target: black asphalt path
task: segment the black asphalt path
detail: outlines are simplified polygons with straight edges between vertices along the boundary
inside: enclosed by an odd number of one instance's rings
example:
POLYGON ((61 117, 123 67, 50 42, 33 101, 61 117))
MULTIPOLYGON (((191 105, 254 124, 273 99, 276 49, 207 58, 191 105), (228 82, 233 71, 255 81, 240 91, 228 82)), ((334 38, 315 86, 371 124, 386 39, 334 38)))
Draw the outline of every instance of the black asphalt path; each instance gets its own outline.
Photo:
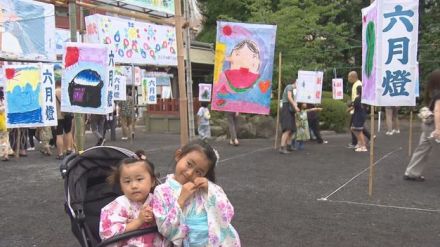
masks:
MULTIPOLYGON (((211 142, 213 146, 219 150, 221 159, 216 171, 218 182, 224 189, 235 208, 235 216, 233 223, 240 235, 243 246, 340 246, 440 246, 440 145, 433 150, 425 172, 426 182, 412 182, 401 179, 408 160, 408 129, 405 124, 400 135, 385 136, 383 132, 377 135, 376 144, 373 196, 368 196, 369 153, 356 153, 345 147, 349 141, 349 134, 327 135, 328 144, 306 143, 305 150, 286 155, 280 154, 273 149, 273 139, 242 140, 239 147, 230 146, 226 141, 211 142)), ((27 247, 31 246, 52 247, 80 247, 70 231, 70 223, 63 209, 63 184, 55 158, 43 156, 34 150, 28 157, 0 163, 0 247, 27 247)), ((173 171, 173 154, 179 144, 179 135, 143 133, 140 128, 133 143, 120 141, 106 143, 131 149, 144 148, 162 176, 173 171)), ((414 127, 414 148, 419 138, 418 127, 414 127)), ((87 141, 90 145, 96 142, 89 133, 87 141)))

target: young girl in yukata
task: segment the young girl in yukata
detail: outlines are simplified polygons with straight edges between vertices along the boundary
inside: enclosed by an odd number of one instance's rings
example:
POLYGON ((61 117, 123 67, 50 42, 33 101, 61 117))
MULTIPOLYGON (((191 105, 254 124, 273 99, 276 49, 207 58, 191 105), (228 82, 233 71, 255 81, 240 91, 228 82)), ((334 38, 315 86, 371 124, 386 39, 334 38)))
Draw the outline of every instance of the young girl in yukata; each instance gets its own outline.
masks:
MULTIPOLYGON (((153 164, 146 159, 128 158, 123 160, 119 166, 108 179, 111 184, 119 183, 122 191, 124 195, 120 196, 104 207, 101 211, 99 230, 100 237, 104 240, 120 234, 138 229, 150 227, 154 225, 154 217, 152 211, 152 192, 156 183, 153 164)), ((134 246, 141 247, 148 247, 165 246, 163 238, 157 233, 152 233, 122 241, 113 246, 122 247, 134 246)))
POLYGON ((154 194, 153 207, 153 211, 159 231, 163 236, 172 242, 174 246, 195 247, 218 247, 222 246, 233 247, 241 246, 238 234, 231 224, 234 213, 233 207, 221 187, 215 184, 215 175, 214 170, 219 158, 217 152, 208 144, 200 140, 194 140, 175 152, 175 159, 177 163, 174 174, 168 175, 165 183, 156 187, 154 194))
POLYGON ((310 140, 310 132, 309 128, 307 112, 317 111, 321 111, 323 109, 321 108, 311 108, 307 109, 307 105, 308 104, 304 103, 301 106, 300 111, 296 113, 295 122, 296 120, 296 126, 297 130, 295 136, 295 146, 296 150, 303 150, 305 141, 310 140))

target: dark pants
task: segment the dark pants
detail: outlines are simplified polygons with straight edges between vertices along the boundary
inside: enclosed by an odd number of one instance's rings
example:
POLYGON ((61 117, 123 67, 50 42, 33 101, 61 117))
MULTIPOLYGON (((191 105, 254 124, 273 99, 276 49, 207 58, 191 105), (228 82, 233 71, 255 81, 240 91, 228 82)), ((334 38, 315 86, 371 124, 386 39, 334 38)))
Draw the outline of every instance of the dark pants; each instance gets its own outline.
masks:
POLYGON ((36 137, 37 141, 38 139, 39 138, 35 136, 36 133, 36 129, 32 128, 29 128, 28 131, 28 136, 30 147, 33 147, 31 148, 35 147, 34 141, 34 137, 36 137))
MULTIPOLYGON (((362 132, 368 140, 370 140, 371 136, 370 132, 364 127, 362 131, 362 132)), ((351 130, 352 143, 351 141, 352 145, 357 145, 357 139, 353 132, 351 130)), ((353 123, 353 115, 351 115, 350 122, 350 129, 353 123)))
POLYGON ((107 130, 109 129, 110 131, 110 137, 111 141, 115 141, 116 139, 116 129, 117 121, 115 116, 112 120, 110 120, 106 119, 105 126, 103 132, 103 134, 104 138, 105 138, 107 130))
POLYGON ((323 141, 322 137, 320 133, 319 123, 319 119, 317 118, 311 118, 313 119, 308 119, 309 128, 312 133, 313 131, 313 135, 315 136, 318 143, 323 143, 323 141))

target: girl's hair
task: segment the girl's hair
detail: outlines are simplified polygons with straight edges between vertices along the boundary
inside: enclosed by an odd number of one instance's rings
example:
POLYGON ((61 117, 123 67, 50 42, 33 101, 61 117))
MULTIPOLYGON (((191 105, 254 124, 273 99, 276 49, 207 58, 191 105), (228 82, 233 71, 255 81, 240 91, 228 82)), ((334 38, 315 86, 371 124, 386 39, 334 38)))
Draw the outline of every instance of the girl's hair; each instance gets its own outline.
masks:
POLYGON ((200 102, 200 104, 201 106, 206 108, 207 106, 208 108, 209 102, 203 101, 205 102, 200 102))
POLYGON ((357 95, 362 96, 362 86, 360 85, 356 87, 356 91, 357 95))
POLYGON ((199 140, 194 140, 185 145, 180 149, 181 151, 178 157, 179 160, 183 157, 189 153, 193 151, 198 151, 206 155, 207 158, 209 162, 209 168, 207 173, 205 176, 208 180, 214 183, 215 183, 215 167, 218 161, 218 157, 216 151, 207 143, 203 141, 199 140))
POLYGON ((431 100, 435 95, 440 93, 440 69, 436 69, 429 75, 428 80, 427 86, 425 90, 425 102, 428 106, 431 102, 431 100))
POLYGON ((234 47, 232 51, 233 53, 236 50, 241 49, 245 44, 249 49, 250 51, 254 53, 260 58, 259 50, 258 47, 255 42, 254 42, 250 40, 243 40, 234 47))
POLYGON ((151 177, 151 181, 155 183, 151 186, 151 188, 150 192, 152 193, 153 192, 155 187, 158 183, 157 177, 154 170, 155 168, 154 164, 145 157, 145 153, 143 150, 139 150, 135 152, 137 156, 136 158, 126 158, 119 162, 119 163, 118 167, 114 169, 110 176, 107 179, 108 183, 112 184, 110 185, 115 185, 120 183, 121 172, 123 167, 137 163, 141 163, 146 169, 150 175, 151 177))

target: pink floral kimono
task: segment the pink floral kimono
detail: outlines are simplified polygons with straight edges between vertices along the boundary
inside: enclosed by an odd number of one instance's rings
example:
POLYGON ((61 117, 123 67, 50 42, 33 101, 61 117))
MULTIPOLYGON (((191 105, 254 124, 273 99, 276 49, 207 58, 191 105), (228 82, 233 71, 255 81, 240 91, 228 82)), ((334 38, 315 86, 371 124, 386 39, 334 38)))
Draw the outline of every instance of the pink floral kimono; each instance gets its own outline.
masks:
POLYGON ((187 201, 183 210, 178 205, 177 200, 181 191, 182 185, 175 180, 173 175, 168 175, 166 182, 156 187, 154 194, 153 205, 153 211, 159 231, 164 237, 171 241, 176 246, 183 246, 232 247, 237 247, 241 246, 239 237, 236 231, 231 224, 234 213, 233 207, 221 187, 209 181, 208 192, 200 190, 196 192, 187 201))
MULTIPOLYGON (((127 223, 131 220, 137 218, 143 205, 142 203, 132 202, 125 196, 120 196, 104 207, 101 211, 99 230, 100 237, 104 240, 120 234, 124 233, 127 223)), ((159 247, 163 246, 163 239, 161 235, 157 233, 153 233, 125 240, 111 246, 116 247, 127 247, 131 246, 144 247, 159 247)), ((152 195, 150 193, 145 204, 152 206, 152 195)), ((141 228, 151 227, 153 225, 145 223, 141 228)))

